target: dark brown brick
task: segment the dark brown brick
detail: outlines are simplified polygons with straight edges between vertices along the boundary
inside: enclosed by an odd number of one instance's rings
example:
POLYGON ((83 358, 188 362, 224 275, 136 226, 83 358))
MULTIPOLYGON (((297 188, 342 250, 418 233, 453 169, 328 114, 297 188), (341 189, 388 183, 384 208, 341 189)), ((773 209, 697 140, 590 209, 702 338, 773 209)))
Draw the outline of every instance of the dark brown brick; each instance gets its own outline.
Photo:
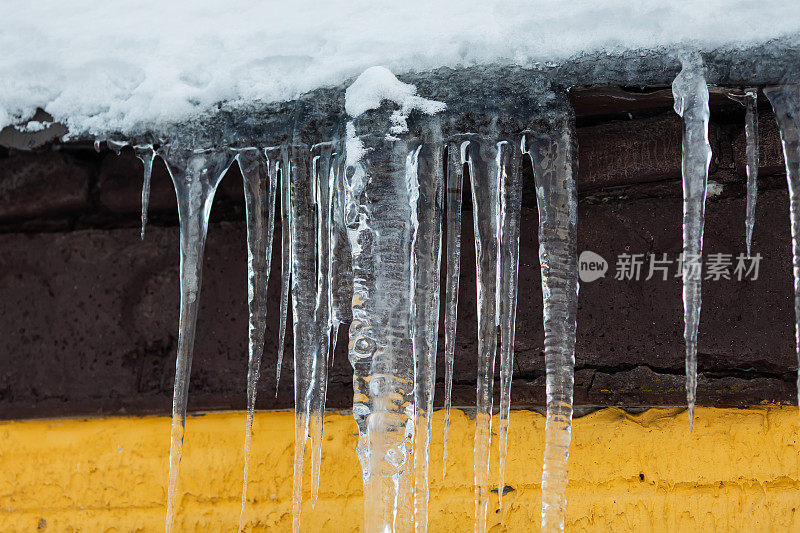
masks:
MULTIPOLYGON (((0 352, 6 354, 0 362, 0 417, 48 416, 61 414, 165 412, 169 410, 177 331, 178 283, 177 229, 152 227, 143 243, 136 228, 34 235, 8 234, 0 236, 0 352)), ((683 405, 684 353, 680 280, 620 282, 613 277, 618 253, 667 253, 673 259, 681 249, 681 208, 679 194, 662 198, 581 203, 579 210, 579 250, 593 250, 607 259, 611 268, 604 279, 581 285, 576 358, 576 403, 596 405, 683 405)), ((705 281, 699 343, 700 382, 698 400, 701 405, 735 405, 793 401, 795 368, 790 247, 785 190, 762 191, 753 248, 763 256, 758 281, 705 281)), ((244 228, 242 223, 221 223, 210 226, 190 396, 191 410, 243 408, 244 404, 247 325, 244 228)), ((541 406, 544 401, 543 344, 536 209, 523 209, 515 374, 513 405, 541 406)), ((469 406, 475 402, 476 328, 474 246, 464 245, 453 404, 469 406)), ((282 381, 277 400, 274 390, 279 291, 279 248, 275 246, 269 293, 268 329, 258 407, 263 408, 292 407, 292 344, 288 334, 282 381)), ((743 250, 743 198, 720 198, 708 202, 705 251, 737 254, 743 250)), ((352 371, 346 357, 346 327, 342 329, 329 386, 329 408, 348 408, 352 398, 352 371)), ((437 405, 441 404, 443 338, 440 334, 437 405)), ((472 241, 472 214, 464 212, 464 243, 472 241)))
POLYGON ((82 212, 88 209, 89 170, 86 165, 69 156, 49 151, 33 153, 25 153, 17 152, 0 161, 0 219, 8 219, 57 216, 82 212))
POLYGON ((634 121, 619 121, 578 129, 577 134, 579 146, 579 187, 583 190, 587 190, 628 184, 679 178, 681 174, 681 151, 682 125, 680 117, 673 113, 634 121))

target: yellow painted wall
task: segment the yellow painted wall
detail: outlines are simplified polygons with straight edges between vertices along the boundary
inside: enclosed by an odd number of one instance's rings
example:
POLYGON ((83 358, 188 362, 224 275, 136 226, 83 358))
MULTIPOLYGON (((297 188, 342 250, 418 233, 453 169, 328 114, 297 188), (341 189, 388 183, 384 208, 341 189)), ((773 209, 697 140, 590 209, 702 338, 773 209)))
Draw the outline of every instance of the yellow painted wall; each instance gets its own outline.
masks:
MULTIPOLYGON (((640 415, 629 415, 617 409, 606 409, 574 421, 568 494, 568 531, 618 531, 777 531, 800 530, 800 469, 797 408, 761 407, 745 410, 698 409, 694 432, 689 433, 684 409, 652 409, 640 415)), ((72 420, 0 422, 0 531, 162 531, 170 424, 166 417, 72 420)), ((182 500, 177 523, 180 531, 236 531, 240 503, 244 417, 242 413, 219 413, 191 417, 187 422, 185 453, 182 470, 182 500)), ((248 513, 250 530, 291 531, 291 507, 293 414, 284 412, 264 412, 256 414, 248 513)), ((355 451, 356 427, 350 415, 327 415, 320 500, 314 510, 306 500, 303 506, 303 531, 358 531, 362 520, 361 480, 355 451)), ((490 509, 491 531, 529 531, 538 529, 544 421, 541 415, 526 411, 512 412, 507 484, 516 489, 505 496, 503 510, 490 509)), ((431 460, 430 531, 472 531, 472 421, 461 411, 454 413, 447 478, 442 481, 442 412, 436 412, 431 460)))

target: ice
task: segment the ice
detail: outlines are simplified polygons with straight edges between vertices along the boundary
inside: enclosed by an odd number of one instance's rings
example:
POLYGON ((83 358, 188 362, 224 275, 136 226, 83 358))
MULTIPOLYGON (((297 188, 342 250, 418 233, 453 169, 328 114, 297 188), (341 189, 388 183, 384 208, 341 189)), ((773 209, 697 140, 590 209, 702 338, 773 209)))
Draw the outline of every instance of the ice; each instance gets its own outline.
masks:
POLYGON ((397 135, 408 131, 407 119, 410 113, 416 110, 429 115, 433 115, 447 108, 444 103, 423 98, 418 95, 415 85, 399 81, 389 69, 381 66, 375 66, 365 70, 347 89, 345 109, 348 115, 352 117, 357 117, 369 110, 378 109, 383 101, 388 101, 396 104, 400 107, 393 112, 390 118, 392 124, 388 135, 397 135))
POLYGON ((475 531, 485 532, 490 492, 490 461, 494 371, 497 342, 499 273, 500 215, 501 143, 495 138, 476 138, 470 144, 466 153, 471 181, 476 258, 477 304, 478 316, 478 345, 476 423, 474 442, 474 477, 475 531))
POLYGON ((443 144, 436 139, 418 148, 415 165, 410 174, 416 176, 414 199, 416 206, 412 206, 412 211, 416 211, 416 234, 413 251, 414 281, 415 290, 412 328, 415 369, 414 382, 415 416, 414 468, 415 476, 414 490, 415 532, 427 531, 429 488, 429 463, 438 340, 438 328, 439 322, 443 192, 443 144))
POLYGON ((542 531, 563 531, 566 508, 566 489, 568 481, 568 459, 572 425, 577 302, 578 294, 577 243, 577 201, 574 172, 577 167, 573 118, 570 113, 549 126, 549 131, 539 133, 529 132, 523 140, 523 151, 530 156, 533 166, 539 212, 539 256, 542 280, 547 407, 542 482, 542 531))
POLYGON ((167 506, 165 532, 172 532, 178 495, 179 470, 182 452, 190 374, 202 275, 203 255, 211 207, 218 184, 232 162, 232 158, 226 150, 197 150, 174 144, 160 150, 159 154, 165 160, 174 185, 178 205, 180 232, 180 314, 172 413, 169 482, 167 494, 167 506))
MULTIPOLYGON (((790 218, 792 238, 794 293, 796 351, 798 363, 800 364, 800 85, 787 85, 776 87, 768 87, 763 90, 772 105, 780 130, 785 162, 790 201, 790 218)), ((800 365, 797 380, 798 400, 800 403, 800 365)))
POLYGON ((155 156, 155 151, 152 145, 137 145, 133 147, 137 158, 141 160, 144 168, 143 173, 142 191, 141 228, 141 232, 140 236, 142 240, 144 239, 147 220, 147 215, 149 203, 150 187, 153 164, 155 156))
POLYGON ((746 246, 748 257, 751 256, 752 235, 755 221, 755 209, 757 198, 757 182, 759 163, 758 113, 757 106, 758 88, 744 89, 743 93, 733 92, 728 93, 729 97, 745 106, 746 110, 745 126, 746 146, 746 157, 747 191, 745 229, 746 246))
MULTIPOLYGON (((292 144, 289 148, 291 155, 288 172, 291 189, 290 203, 291 267, 291 299, 293 320, 295 432, 293 494, 293 529, 296 533, 300 527, 300 507, 303 495, 303 477, 306 445, 312 428, 321 435, 322 413, 318 411, 318 402, 324 402, 324 396, 320 401, 317 371, 327 369, 327 360, 323 359, 320 366, 319 334, 320 328, 314 318, 317 305, 317 216, 314 195, 314 158, 310 149, 302 145, 292 144)), ((316 444, 316 435, 312 439, 312 446, 316 444)))
POLYGON ((276 367, 276 389, 275 394, 277 398, 285 347, 285 336, 287 321, 289 294, 292 272, 291 258, 292 254, 291 221, 290 211, 291 207, 291 187, 290 183, 288 155, 285 149, 279 149, 281 154, 279 163, 281 190, 281 294, 278 335, 278 351, 276 367))
POLYGON ((274 224, 274 211, 277 182, 277 161, 267 159, 265 151, 257 148, 236 149, 236 158, 243 177, 247 233, 248 273, 248 299, 249 321, 246 425, 245 430, 243 482, 242 495, 242 504, 239 523, 239 531, 243 529, 245 521, 249 462, 251 450, 252 428, 261 362, 264 346, 267 312, 267 290, 271 265, 274 224))
POLYGON ((122 149, 129 144, 124 141, 117 141, 108 139, 106 142, 107 147, 111 150, 118 156, 120 155, 122 149))
POLYGON ((39 0, 16 4, 4 12, 0 30, 3 54, 0 58, 0 127, 32 117, 38 106, 69 127, 72 133, 132 130, 145 124, 156 127, 166 122, 181 122, 214 110, 219 102, 238 104, 282 101, 319 87, 340 85, 366 68, 382 64, 396 72, 419 72, 444 66, 511 64, 529 67, 600 51, 618 53, 669 49, 688 41, 707 50, 728 49, 795 36, 800 28, 800 5, 787 0, 761 0, 756 10, 750 0, 707 0, 699 10, 696 1, 636 2, 625 0, 574 3, 565 17, 562 1, 540 0, 532 10, 525 2, 502 0, 466 0, 458 2, 416 0, 378 4, 368 0, 353 0, 344 4, 310 0, 299 9, 295 5, 229 0, 221 10, 219 3, 207 0, 165 2, 139 0, 120 16, 119 5, 39 0))
POLYGON ((332 329, 331 333, 330 364, 332 365, 339 329, 342 324, 349 324, 352 319, 352 311, 353 277, 351 252, 344 219, 345 193, 344 178, 344 171, 345 157, 342 150, 335 154, 333 166, 331 170, 330 202, 330 248, 329 257, 330 265, 329 270, 331 274, 329 284, 330 294, 329 298, 332 329))
POLYGON ((711 158, 711 150, 708 139, 709 111, 709 94, 704 75, 704 68, 700 59, 696 56, 682 57, 682 69, 673 82, 674 109, 683 119, 683 150, 682 165, 683 187, 683 257, 682 266, 686 356, 686 387, 690 430, 693 426, 697 378, 697 342, 701 305, 702 258, 704 217, 709 165, 711 158))
POLYGON ((500 407, 499 456, 499 473, 498 498, 501 507, 504 488, 504 479, 511 398, 511 385, 513 374, 515 329, 519 259, 520 218, 521 212, 522 184, 518 147, 511 144, 503 144, 501 158, 500 199, 501 203, 500 218, 501 235, 500 244, 500 334, 501 338, 500 377, 501 384, 500 407))
MULTIPOLYGON (((414 435, 414 371, 411 310, 413 219, 416 215, 411 195, 416 176, 411 175, 417 148, 404 140, 389 140, 384 137, 365 136, 359 139, 366 148, 361 157, 353 161, 347 156, 345 217, 352 253, 353 279, 352 322, 350 328, 349 358, 354 370, 354 397, 353 414, 359 430, 357 454, 361 463, 364 488, 364 531, 382 531, 411 530, 414 522, 412 497, 406 492, 413 487, 412 465, 410 458, 414 435)), ((351 138, 357 135, 356 126, 350 123, 351 138)))
POLYGON ((457 323, 457 312, 460 276, 461 244, 461 219, 463 176, 463 167, 466 162, 466 150, 468 142, 451 143, 448 147, 446 210, 446 273, 444 330, 445 334, 445 396, 444 400, 445 412, 443 447, 443 478, 446 474, 452 391, 457 323))
POLYGON ((317 270, 316 301, 314 313, 314 325, 317 329, 316 336, 317 345, 312 367, 313 381, 312 389, 309 393, 309 435, 312 445, 311 463, 312 481, 312 507, 316 504, 319 487, 324 414, 328 372, 329 354, 331 347, 331 329, 332 331, 330 296, 330 271, 331 203, 333 160, 332 143, 325 143, 312 148, 313 154, 312 164, 313 198, 316 220, 316 234, 317 270))

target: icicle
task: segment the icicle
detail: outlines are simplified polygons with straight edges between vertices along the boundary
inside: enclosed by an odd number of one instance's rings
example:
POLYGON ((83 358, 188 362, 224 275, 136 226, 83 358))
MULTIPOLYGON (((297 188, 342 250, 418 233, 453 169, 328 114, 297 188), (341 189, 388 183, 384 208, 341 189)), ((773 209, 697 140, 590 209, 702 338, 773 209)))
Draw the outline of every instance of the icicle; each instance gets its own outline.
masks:
POLYGON ((410 289, 413 285, 411 257, 414 235, 412 220, 416 217, 412 183, 417 177, 410 174, 416 149, 403 139, 372 136, 357 137, 353 123, 348 124, 345 216, 352 253, 353 277, 352 322, 350 328, 349 358, 354 370, 354 399, 353 414, 359 430, 357 453, 361 463, 364 486, 364 530, 369 532, 405 530, 413 528, 413 508, 409 498, 401 498, 401 492, 414 485, 410 457, 414 430, 413 357, 410 289))
POLYGON ((785 162, 790 202, 790 219, 792 239, 794 288, 795 298, 794 304, 796 321, 795 326, 795 335, 798 366, 797 388, 798 392, 798 402, 800 406, 800 85, 787 85, 778 87, 769 87, 763 90, 773 108, 780 130, 785 162))
POLYGON ((242 498, 239 526, 240 531, 244 528, 247 496, 248 470, 251 450, 252 429, 260 368, 264 345, 266 321, 267 290, 271 264, 274 224, 274 209, 277 184, 277 162, 268 160, 264 151, 254 148, 237 150, 236 158, 242 173, 244 187, 248 258, 248 293, 249 327, 247 391, 247 406, 244 451, 244 464, 242 498))
POLYGON ((501 144, 489 139, 472 141, 467 150, 467 159, 471 181, 476 257, 478 325, 477 405, 474 447, 475 531, 485 532, 490 492, 490 460, 494 370, 497 343, 499 271, 500 207, 499 193, 501 144))
POLYGON ((332 329, 331 335, 332 341, 329 360, 332 366, 339 328, 343 324, 349 324, 352 319, 352 313, 353 277, 351 251, 344 219, 345 192, 344 177, 344 169, 345 161, 344 150, 340 149, 334 158, 334 162, 331 166, 330 178, 330 232, 329 271, 331 275, 329 286, 329 298, 332 329))
POLYGON ((684 58, 681 71, 672 84, 675 112, 684 118, 682 171, 683 179, 683 255, 682 267, 686 354, 686 386, 690 431, 693 426, 697 378, 697 342, 701 305, 701 276, 704 215, 709 164, 711 159, 711 151, 708 139, 709 109, 709 97, 702 64, 698 58, 684 58))
POLYGON ((757 182, 759 162, 759 148, 757 103, 758 89, 751 88, 745 90, 743 94, 735 93, 728 93, 729 98, 740 103, 746 107, 745 129, 746 143, 746 163, 747 183, 746 218, 745 222, 746 230, 746 246, 748 257, 751 257, 751 248, 752 236, 755 220, 755 207, 757 199, 757 182))
POLYGON ((451 143, 448 147, 446 218, 447 222, 446 293, 445 322, 445 397, 444 401, 445 409, 443 459, 443 477, 446 475, 450 418, 454 365, 458 299, 460 275, 461 243, 461 219, 463 176, 463 167, 466 162, 466 152, 469 142, 463 142, 459 144, 451 143))
POLYGON ((150 187, 153 164, 155 156, 155 152, 152 145, 138 145, 134 146, 134 155, 142 161, 144 168, 142 189, 141 232, 140 238, 144 239, 147 220, 147 215, 149 203, 150 187))
POLYGON ((501 174, 501 232, 500 255, 500 332, 501 338, 500 377, 501 385, 500 408, 499 457, 499 474, 498 495, 500 508, 502 503, 509 420, 514 358, 515 325, 517 301, 517 293, 522 182, 517 147, 507 144, 502 147, 501 174))
POLYGON ((413 250, 415 296, 413 322, 413 345, 415 364, 414 388, 416 421, 415 426, 414 462, 415 480, 414 484, 415 532, 427 532, 429 489, 429 463, 436 368, 440 299, 443 181, 443 151, 441 143, 434 139, 419 149, 415 167, 410 173, 417 176, 416 211, 417 232, 413 250))
POLYGON ((289 288, 291 281, 291 256, 292 252, 291 231, 291 219, 290 215, 291 205, 291 191, 287 150, 281 149, 282 159, 280 163, 281 193, 281 254, 282 258, 281 267, 281 295, 278 334, 278 351, 276 371, 276 389, 275 394, 277 398, 282 366, 285 345, 285 337, 288 309, 289 288))
POLYGON ((108 148, 114 152, 118 157, 120 154, 122 149, 129 144, 124 141, 107 140, 106 143, 108 148))
POLYGON ((203 254, 212 201, 220 180, 232 162, 230 156, 224 152, 194 150, 173 146, 166 151, 159 152, 166 162, 175 188, 179 212, 180 232, 180 288, 181 292, 179 330, 174 388, 170 458, 170 467, 165 532, 172 532, 177 496, 179 469, 181 460, 191 366, 202 273, 203 254))
POLYGON ((318 497, 325 403, 327 387, 328 352, 331 346, 330 265, 330 249, 331 227, 330 211, 331 201, 331 171, 332 147, 327 143, 314 148, 319 155, 314 156, 312 165, 313 195, 316 217, 317 284, 316 305, 314 312, 314 324, 317 329, 316 337, 317 343, 313 370, 313 391, 309 408, 309 435, 312 445, 311 463, 312 483, 311 502, 314 507, 318 497))
POLYGON ((552 130, 542 135, 531 134, 523 140, 523 149, 530 157, 533 165, 539 212, 539 256, 542 280, 547 406, 542 483, 542 531, 563 531, 566 508, 566 489, 568 482, 568 460, 573 409, 574 357, 578 288, 577 253, 577 200, 574 174, 576 163, 572 118, 570 114, 554 124, 552 130))
POLYGON ((288 166, 288 173, 291 189, 290 212, 291 255, 291 298, 293 318, 294 348, 294 382, 295 428, 293 493, 293 531, 299 532, 305 451, 310 430, 314 425, 314 433, 321 433, 321 413, 318 412, 320 401, 324 411, 324 398, 320 399, 320 391, 317 385, 319 371, 326 369, 326 360, 319 361, 319 326, 315 320, 317 287, 316 216, 312 162, 311 152, 305 147, 293 145, 291 149, 291 160, 288 166))

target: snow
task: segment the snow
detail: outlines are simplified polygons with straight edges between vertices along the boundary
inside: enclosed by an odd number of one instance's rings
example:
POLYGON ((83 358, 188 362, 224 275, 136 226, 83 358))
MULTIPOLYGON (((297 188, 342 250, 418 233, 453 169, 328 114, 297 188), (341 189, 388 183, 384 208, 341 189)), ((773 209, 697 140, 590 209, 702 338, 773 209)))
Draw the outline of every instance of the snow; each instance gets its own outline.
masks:
POLYGON ((400 108, 392 112, 390 135, 397 135, 408 131, 407 118, 412 111, 417 110, 429 115, 433 115, 446 109, 445 103, 423 98, 417 94, 417 88, 412 84, 401 82, 388 68, 381 66, 375 66, 367 69, 347 88, 345 98, 345 110, 350 117, 357 117, 369 110, 378 109, 383 101, 395 102, 400 108))
POLYGON ((413 0, 389 3, 355 0, 344 3, 310 0, 300 3, 229 1, 222 4, 207 0, 163 2, 143 0, 134 3, 40 0, 32 2, 5 2, 0 22, 0 127, 25 121, 40 107, 68 126, 72 134, 130 130, 189 118, 213 109, 220 101, 234 105, 287 100, 317 87, 343 84, 368 68, 380 64, 398 74, 444 66, 465 66, 492 63, 524 65, 565 60, 584 52, 673 47, 688 43, 705 48, 761 43, 799 33, 800 3, 783 0, 746 1, 646 0, 573 1, 566 7, 561 0, 465 0, 458 2, 413 0))

